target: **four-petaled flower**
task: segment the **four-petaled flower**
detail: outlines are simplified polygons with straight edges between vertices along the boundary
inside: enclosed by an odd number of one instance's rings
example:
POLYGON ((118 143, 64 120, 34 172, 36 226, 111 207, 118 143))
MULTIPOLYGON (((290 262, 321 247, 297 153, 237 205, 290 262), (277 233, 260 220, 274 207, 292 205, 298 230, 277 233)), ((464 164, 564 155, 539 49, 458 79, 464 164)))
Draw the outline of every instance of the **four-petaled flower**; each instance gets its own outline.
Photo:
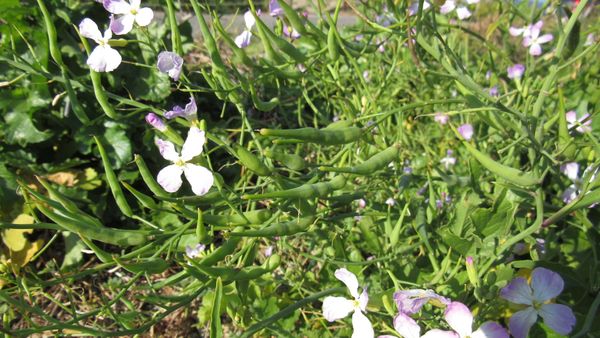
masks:
POLYGON ((344 283, 347 287, 354 299, 350 300, 343 297, 339 297, 329 296, 324 299, 323 304, 323 315, 325 319, 331 322, 345 317, 352 312, 353 333, 352 338, 369 338, 374 337, 374 331, 368 318, 363 313, 366 309, 368 301, 368 295, 365 287, 361 294, 358 293, 358 281, 355 275, 351 272, 344 268, 340 268, 335 271, 335 277, 344 283))
POLYGON ((79 30, 81 35, 87 38, 93 39, 98 45, 94 49, 87 59, 87 63, 90 67, 92 69, 97 72, 108 72, 112 71, 118 67, 122 60, 121 55, 109 45, 109 41, 112 37, 111 29, 107 29, 103 36, 95 22, 88 18, 84 18, 79 25, 79 30))
POLYGON ((570 333, 576 321, 574 314, 570 308, 561 304, 550 303, 549 301, 559 295, 562 291, 564 286, 564 282, 560 275, 550 270, 539 267, 532 271, 530 284, 524 277, 518 277, 514 279, 499 292, 501 297, 513 303, 525 305, 526 308, 513 314, 509 322, 509 328, 512 335, 516 338, 526 338, 530 329, 537 321, 538 315, 542 317, 546 325, 553 330, 562 335, 566 335, 570 333))
MULTIPOLYGON (((447 0, 440 8, 440 13, 445 14, 452 12, 456 9, 457 17, 462 20, 469 18, 472 14, 467 7, 463 5, 457 7, 457 1, 453 0, 447 0)), ((480 0, 466 0, 467 5, 477 4, 480 0)))
POLYGON ((541 30, 541 29, 543 25, 543 21, 540 20, 534 24, 526 25, 520 28, 515 27, 511 26, 509 29, 509 34, 516 37, 517 36, 522 36, 526 38, 531 36, 532 29, 534 29, 541 30))
POLYGON ((251 30, 252 28, 255 24, 255 19, 253 15, 250 11, 247 11, 244 15, 244 19, 246 28, 243 32, 234 39, 235 44, 240 48, 244 48, 248 46, 250 44, 252 36, 251 30))
POLYGON ((147 7, 140 8, 140 0, 131 0, 128 2, 124 0, 104 0, 103 4, 106 10, 111 13, 119 16, 111 20, 111 28, 114 33, 118 35, 123 35, 128 33, 132 30, 134 22, 135 22, 142 27, 149 25, 153 18, 153 10, 147 7))
POLYGON ((205 141, 206 143, 205 133, 196 127, 192 126, 184 143, 180 154, 176 151, 173 142, 157 139, 156 143, 163 158, 172 162, 173 164, 167 166, 160 171, 157 178, 158 183, 168 192, 175 192, 181 187, 182 183, 181 175, 183 173, 190 184, 193 192, 200 196, 206 194, 213 184, 214 180, 213 174, 207 169, 201 166, 189 163, 193 158, 201 154, 205 141))
POLYGON ((192 95, 188 104, 183 108, 178 105, 174 106, 172 110, 165 112, 164 116, 168 119, 172 119, 176 117, 183 117, 191 121, 197 119, 197 106, 195 100, 192 95))
POLYGON ((534 26, 530 31, 529 36, 525 36, 522 43, 524 47, 529 47, 529 53, 533 56, 537 56, 541 55, 542 51, 541 44, 549 42, 553 40, 553 34, 545 34, 540 36, 541 30, 534 26))
POLYGON ((473 315, 467 306, 462 303, 454 301, 449 304, 445 310, 444 317, 449 326, 457 333, 459 338, 509 338, 508 334, 502 326, 495 322, 489 321, 484 323, 475 331, 472 330, 473 320, 473 315))
POLYGON ((178 81, 181 73, 183 62, 183 58, 177 54, 172 52, 166 51, 162 51, 158 56, 157 67, 161 73, 167 73, 173 80, 178 81))

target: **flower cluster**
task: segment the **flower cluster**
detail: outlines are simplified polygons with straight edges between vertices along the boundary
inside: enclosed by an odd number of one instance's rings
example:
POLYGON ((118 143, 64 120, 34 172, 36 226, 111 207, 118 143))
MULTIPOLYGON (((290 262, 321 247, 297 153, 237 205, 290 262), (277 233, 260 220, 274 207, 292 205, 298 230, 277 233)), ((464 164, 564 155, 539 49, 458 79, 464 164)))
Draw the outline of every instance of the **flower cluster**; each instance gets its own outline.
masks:
POLYGON ((464 1, 466 3, 461 3, 463 1, 451 0, 447 0, 440 8, 440 13, 445 14, 451 13, 451 12, 456 10, 456 14, 459 19, 462 20, 468 19, 473 14, 468 10, 468 5, 473 5, 479 3, 479 0, 468 0, 464 1))

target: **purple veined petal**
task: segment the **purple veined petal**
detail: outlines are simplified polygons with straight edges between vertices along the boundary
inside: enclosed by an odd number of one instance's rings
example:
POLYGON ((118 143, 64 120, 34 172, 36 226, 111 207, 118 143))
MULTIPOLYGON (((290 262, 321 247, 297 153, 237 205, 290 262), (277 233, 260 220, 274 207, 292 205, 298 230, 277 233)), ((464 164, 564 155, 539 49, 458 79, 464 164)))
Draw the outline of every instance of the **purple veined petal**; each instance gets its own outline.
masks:
POLYGON ((470 17, 472 14, 466 7, 462 6, 461 6, 456 9, 457 15, 457 16, 460 20, 464 20, 470 17))
POLYGON ((169 141, 164 140, 157 138, 155 141, 155 143, 159 149, 160 154, 163 158, 172 162, 175 162, 179 160, 179 155, 175 149, 175 147, 173 143, 169 141))
POLYGON ((344 268, 338 268, 334 274, 336 278, 344 283, 347 287, 350 293, 355 299, 359 299, 358 288, 359 284, 356 276, 351 272, 344 268))
POLYGON ((172 164, 162 169, 159 173, 158 172, 157 181, 161 186, 164 190, 170 193, 176 192, 181 187, 182 183, 181 175, 183 171, 183 167, 173 164, 172 164))
POLYGON ((549 42, 553 40, 553 35, 551 34, 545 34, 539 37, 538 37, 537 41, 539 44, 543 44, 549 42))
POLYGON ((533 299, 539 303, 543 303, 558 296, 562 291, 564 287, 564 282, 561 276, 557 273, 542 267, 539 267, 534 269, 531 275, 531 288, 533 291, 533 299))
POLYGON ((531 288, 524 277, 516 277, 506 286, 500 290, 500 297, 509 301, 516 304, 531 305, 533 304, 533 296, 531 288))
POLYGON ((244 19, 245 25, 247 30, 250 31, 255 24, 255 18, 251 12, 252 11, 248 11, 244 13, 244 19))
POLYGON ((529 331, 534 324, 537 320, 537 314, 533 307, 527 307, 526 309, 519 311, 512 315, 509 321, 509 326, 511 335, 515 338, 527 338, 529 331))
POLYGON ((482 324, 479 329, 474 332, 469 338, 509 338, 509 335, 505 328, 495 322, 489 321, 482 324))
POLYGON ((454 332, 436 329, 432 329, 424 334, 421 338, 459 338, 458 334, 454 332))
POLYGON ((122 14, 131 13, 131 5, 125 1, 121 0, 104 0, 103 5, 105 9, 109 12, 113 14, 122 14))
POLYGON ((188 180, 195 195, 200 196, 205 195, 209 191, 212 186, 214 182, 214 177, 211 171, 206 168, 205 167, 189 163, 186 163, 183 167, 183 171, 187 180, 188 180))
POLYGON ((235 44, 240 48, 244 48, 250 45, 252 36, 251 32, 247 30, 244 30, 243 32, 234 39, 235 44))
POLYGON ((509 29, 509 34, 512 36, 519 36, 523 34, 524 30, 524 28, 520 28, 514 27, 511 26, 509 29))
POLYGON ((185 112, 183 108, 177 105, 175 106, 174 106, 172 110, 164 113, 164 117, 168 119, 172 119, 176 117, 183 117, 185 116, 185 112))
POLYGON ((138 25, 142 27, 146 26, 150 24, 153 18, 153 10, 147 7, 143 7, 145 8, 140 8, 135 16, 135 20, 138 25))
POLYGON ((169 74, 168 75, 176 81, 178 81, 181 71, 183 63, 183 59, 175 53, 168 51, 164 51, 159 53, 158 57, 157 66, 160 72, 169 74))
POLYGON ((148 113, 145 117, 146 122, 153 127, 162 132, 164 132, 167 128, 167 127, 163 120, 157 115, 153 113, 148 113))
POLYGON ((371 323, 367 317, 359 310, 355 310, 352 316, 352 320, 353 330, 352 338, 374 338, 374 331, 371 323))
POLYGON ((201 154, 206 141, 205 132, 201 130, 194 126, 189 129, 187 137, 183 145, 181 153, 181 159, 186 162, 201 154))
POLYGON ((473 137, 474 131, 472 125, 467 123, 460 126, 457 129, 462 138, 468 141, 473 137))
POLYGON ((322 309, 324 318, 328 321, 331 322, 345 317, 354 310, 354 301, 341 297, 327 296, 323 301, 322 309))
POLYGON ((562 335, 568 335, 572 330, 576 322, 576 319, 571 309, 567 306, 560 304, 545 304, 540 307, 539 314, 543 319, 545 324, 553 330, 558 333, 562 335))
POLYGON ((408 290, 402 290, 394 293, 393 297, 399 311, 406 314, 412 314, 417 313, 421 309, 423 305, 429 302, 437 302, 441 305, 446 305, 450 304, 450 300, 437 294, 433 290, 413 289, 408 290))
POLYGON ((402 337, 407 338, 420 338, 420 328, 416 321, 404 313, 400 312, 394 319, 393 324, 395 329, 402 337))
POLYGON ((274 17, 278 17, 283 15, 283 10, 280 6, 278 2, 278 0, 270 0, 269 5, 269 11, 271 16, 274 17))
POLYGON ((456 6, 455 1, 449 0, 447 0, 440 8, 440 13, 442 14, 446 14, 454 10, 456 6))
POLYGON ((195 119, 196 118, 197 108, 196 102, 194 97, 192 95, 189 102, 186 105, 184 111, 186 119, 191 120, 195 119))
POLYGON ((542 54, 542 50, 541 46, 537 43, 534 43, 530 46, 529 51, 530 55, 534 56, 538 56, 542 54))
POLYGON ((130 13, 123 15, 111 20, 110 29, 117 35, 123 35, 128 33, 132 30, 135 19, 135 15, 130 13))
POLYGON ((472 332, 473 316, 470 310, 467 306, 462 303, 454 301, 448 305, 445 311, 444 316, 446 321, 452 329, 458 333, 460 337, 465 337, 470 336, 472 332))
POLYGON ((119 53, 114 49, 107 45, 99 46, 94 47, 94 49, 87 59, 87 63, 90 67, 92 69, 97 72, 108 72, 112 71, 118 67, 121 63, 122 59, 119 53))
POLYGON ((79 26, 79 30, 81 35, 87 38, 88 38, 92 39, 98 43, 102 39, 102 35, 96 23, 92 20, 88 18, 84 18, 80 23, 79 26))
POLYGON ((579 164, 576 162, 570 162, 564 164, 560 167, 560 171, 573 181, 577 181, 579 177, 578 172, 579 174, 579 164))

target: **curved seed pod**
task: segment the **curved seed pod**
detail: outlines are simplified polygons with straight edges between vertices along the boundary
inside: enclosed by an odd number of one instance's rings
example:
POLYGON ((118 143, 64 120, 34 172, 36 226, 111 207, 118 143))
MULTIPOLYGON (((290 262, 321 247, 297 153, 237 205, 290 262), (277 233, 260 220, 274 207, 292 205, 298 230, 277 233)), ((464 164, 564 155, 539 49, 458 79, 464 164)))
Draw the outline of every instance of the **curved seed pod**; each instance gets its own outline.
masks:
POLYGON ((155 210, 159 208, 158 207, 156 203, 151 197, 147 195, 142 193, 127 183, 122 181, 121 180, 121 184, 145 207, 149 209, 155 210))
POLYGON ((265 149, 265 156, 266 156, 280 162, 285 166, 290 169, 298 171, 305 169, 307 165, 305 160, 299 155, 295 154, 287 154, 277 151, 273 151, 269 149, 265 149))
POLYGON ((260 176, 271 176, 271 169, 266 166, 258 157, 243 147, 236 145, 234 147, 235 155, 243 166, 251 170, 255 173, 260 176))
POLYGON ((347 127, 349 128, 323 129, 310 128, 288 129, 261 129, 260 134, 264 136, 273 137, 279 137, 297 140, 301 142, 307 142, 325 145, 334 145, 350 143, 356 141, 360 138, 362 132, 360 128, 356 127, 347 127))
POLYGON ((463 143, 466 149, 487 169, 496 175, 512 183, 523 186, 531 186, 540 184, 542 180, 538 177, 531 173, 522 171, 502 164, 492 159, 487 155, 479 151, 474 147, 467 143, 463 143))
POLYGON ((305 217, 297 218, 288 222, 273 224, 261 229, 251 230, 242 231, 237 233, 232 233, 232 236, 249 237, 263 237, 284 236, 288 236, 296 234, 302 232, 306 231, 311 224, 313 224, 315 217, 314 215, 310 215, 305 217))
POLYGON ((371 175, 376 171, 384 168, 390 163, 397 159, 399 155, 399 145, 393 145, 378 153, 366 160, 362 163, 358 165, 351 167, 340 168, 330 167, 320 167, 319 169, 324 171, 328 171, 348 173, 356 174, 361 175, 371 175))
POLYGON ((94 139, 98 147, 99 152, 102 159, 102 163, 104 167, 106 176, 110 189, 118 207, 125 216, 130 217, 134 214, 133 213, 130 207, 120 186, 116 175, 112 169, 109 161, 108 156, 102 144, 98 138, 94 136, 94 139))
POLYGON ((243 195, 242 199, 252 200, 255 199, 280 198, 285 198, 289 199, 294 198, 305 198, 305 199, 325 196, 336 190, 342 189, 345 186, 346 180, 342 175, 338 175, 328 182, 323 182, 312 184, 305 184, 295 188, 280 191, 268 192, 263 194, 243 195))

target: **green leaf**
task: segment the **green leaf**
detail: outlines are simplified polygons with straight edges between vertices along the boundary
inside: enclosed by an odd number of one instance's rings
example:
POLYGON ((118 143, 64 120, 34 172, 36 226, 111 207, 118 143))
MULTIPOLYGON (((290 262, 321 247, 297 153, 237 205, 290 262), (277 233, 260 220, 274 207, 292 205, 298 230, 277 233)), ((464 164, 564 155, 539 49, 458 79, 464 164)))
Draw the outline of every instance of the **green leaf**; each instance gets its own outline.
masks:
POLYGON ((39 143, 44 141, 51 137, 53 133, 47 132, 43 132, 37 129, 29 115, 24 113, 11 112, 11 113, 6 114, 4 118, 6 122, 4 135, 7 142, 13 144, 17 143, 22 146, 32 143, 39 143))
POLYGON ((83 261, 83 257, 82 250, 87 248, 81 240, 77 234, 66 231, 61 232, 63 235, 65 250, 63 261, 61 266, 61 270, 67 268, 79 265, 83 261))
POLYGON ((132 148, 131 143, 124 130, 120 124, 108 121, 104 124, 107 129, 104 134, 105 142, 113 149, 108 154, 108 156, 114 169, 118 169, 122 167, 122 165, 132 160, 132 148))
POLYGON ((212 305, 211 319, 210 330, 210 338, 219 338, 223 337, 223 332, 222 328, 220 314, 221 316, 220 306, 221 308, 222 290, 222 283, 220 278, 217 278, 215 288, 215 294, 212 305))

